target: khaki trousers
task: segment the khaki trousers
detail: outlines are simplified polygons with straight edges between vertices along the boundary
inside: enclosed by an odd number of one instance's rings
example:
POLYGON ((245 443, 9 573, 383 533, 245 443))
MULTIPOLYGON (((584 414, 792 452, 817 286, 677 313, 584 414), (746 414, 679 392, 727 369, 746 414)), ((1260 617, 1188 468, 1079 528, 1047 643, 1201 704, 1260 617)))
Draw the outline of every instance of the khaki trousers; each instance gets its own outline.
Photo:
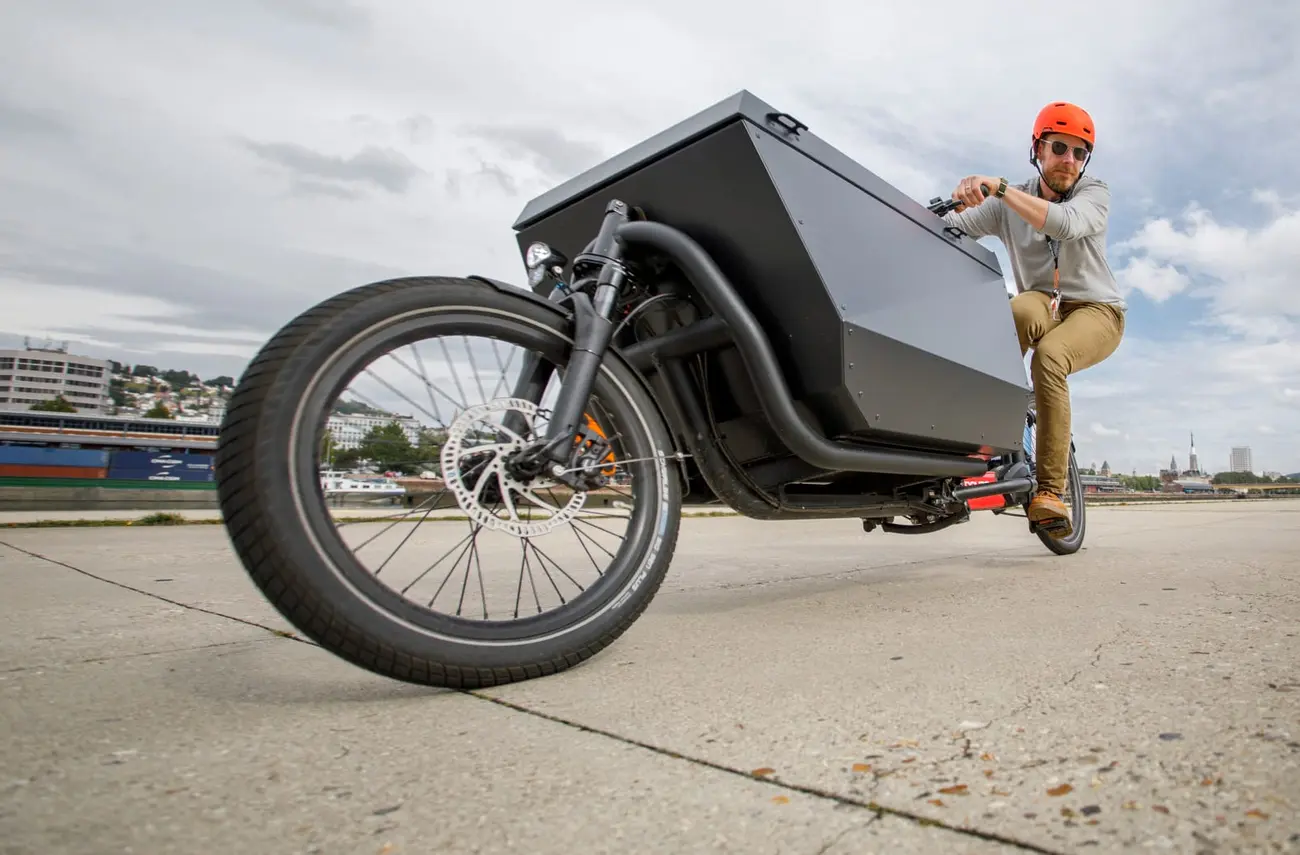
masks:
POLYGON ((1062 302, 1059 321, 1052 319, 1050 308, 1051 294, 1028 290, 1015 296, 1011 303, 1022 356, 1032 347, 1035 351, 1030 365, 1037 412, 1037 430, 1035 444, 1036 475, 1040 489, 1052 491, 1061 496, 1064 492, 1071 438, 1071 410, 1067 376, 1097 364, 1111 355, 1119 345, 1125 329, 1125 314, 1120 308, 1102 303, 1062 302))

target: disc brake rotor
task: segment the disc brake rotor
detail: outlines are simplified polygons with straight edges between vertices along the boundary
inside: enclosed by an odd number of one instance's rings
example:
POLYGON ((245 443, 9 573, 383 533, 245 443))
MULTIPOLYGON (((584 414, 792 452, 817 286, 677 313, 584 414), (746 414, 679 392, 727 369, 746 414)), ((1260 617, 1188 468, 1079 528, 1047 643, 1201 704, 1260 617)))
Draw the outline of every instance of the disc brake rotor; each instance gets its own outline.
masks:
POLYGON ((585 492, 574 492, 563 505, 537 497, 537 491, 553 488, 570 489, 543 475, 522 481, 507 473, 504 463, 508 456, 531 444, 529 438, 515 434, 498 423, 487 421, 490 415, 512 411, 522 413, 528 425, 528 437, 532 437, 539 408, 529 400, 515 398, 501 398, 463 410, 450 425, 440 456, 443 480, 463 511, 475 522, 488 529, 505 531, 519 537, 532 537, 546 534, 570 522, 582 508, 586 499, 585 492), (520 496, 546 513, 546 518, 520 518, 517 500, 520 496), (508 516, 500 517, 498 511, 484 507, 482 495, 486 486, 505 509, 508 516), (472 443, 466 441, 476 436, 492 436, 496 441, 472 443), (475 458, 469 474, 463 464, 465 457, 475 458))

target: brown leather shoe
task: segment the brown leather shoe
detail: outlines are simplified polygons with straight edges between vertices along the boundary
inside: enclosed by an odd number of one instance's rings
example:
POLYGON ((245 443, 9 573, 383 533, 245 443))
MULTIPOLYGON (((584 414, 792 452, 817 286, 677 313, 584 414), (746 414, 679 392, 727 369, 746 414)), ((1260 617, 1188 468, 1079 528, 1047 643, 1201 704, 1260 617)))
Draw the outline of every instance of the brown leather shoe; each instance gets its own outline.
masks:
POLYGON ((1029 520, 1036 526, 1040 526, 1050 535, 1057 538, 1067 537, 1073 532, 1069 509, 1058 495, 1050 491, 1042 490, 1035 495, 1028 508, 1029 520))

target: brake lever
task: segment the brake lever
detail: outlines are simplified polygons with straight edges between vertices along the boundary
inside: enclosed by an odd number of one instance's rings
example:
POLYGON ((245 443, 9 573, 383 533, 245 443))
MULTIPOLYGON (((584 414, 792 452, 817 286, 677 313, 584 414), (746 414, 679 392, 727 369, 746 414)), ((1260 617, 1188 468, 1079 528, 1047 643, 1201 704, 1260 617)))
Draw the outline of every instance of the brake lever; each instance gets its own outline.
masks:
MULTIPOLYGON (((933 197, 927 206, 929 210, 937 216, 943 216, 952 211, 962 204, 959 200, 950 198, 945 200, 940 197, 933 197)), ((981 184, 980 189, 986 199, 989 195, 989 191, 986 185, 981 184)))

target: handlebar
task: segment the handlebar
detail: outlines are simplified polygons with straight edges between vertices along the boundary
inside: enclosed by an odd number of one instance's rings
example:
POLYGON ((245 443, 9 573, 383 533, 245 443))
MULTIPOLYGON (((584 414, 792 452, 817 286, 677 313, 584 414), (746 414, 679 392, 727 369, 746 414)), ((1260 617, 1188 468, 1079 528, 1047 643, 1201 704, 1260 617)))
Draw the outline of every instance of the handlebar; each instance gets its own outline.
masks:
MULTIPOLYGON (((929 203, 927 207, 933 213, 938 216, 942 216, 951 211, 956 209, 962 203, 955 199, 950 198, 945 200, 940 197, 934 197, 929 203)), ((988 197, 989 191, 986 185, 981 184, 980 187, 983 196, 988 197)))

